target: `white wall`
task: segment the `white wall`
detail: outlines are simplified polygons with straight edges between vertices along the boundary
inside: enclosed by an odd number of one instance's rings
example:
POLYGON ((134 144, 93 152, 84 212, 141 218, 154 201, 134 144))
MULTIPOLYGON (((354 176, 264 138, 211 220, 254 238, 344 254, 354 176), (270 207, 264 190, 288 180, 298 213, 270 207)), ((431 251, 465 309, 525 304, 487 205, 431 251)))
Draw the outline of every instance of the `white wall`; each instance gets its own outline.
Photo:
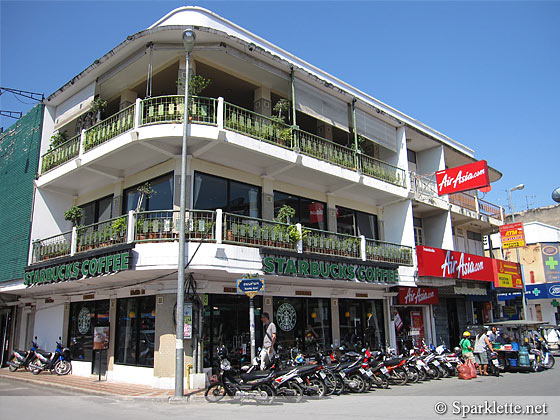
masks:
POLYGON ((85 88, 75 94, 58 106, 56 107, 55 120, 55 124, 54 128, 58 129, 73 119, 87 111, 89 104, 94 100, 96 82, 93 82, 85 88))
POLYGON ((386 241, 408 246, 415 247, 413 224, 412 201, 408 200, 397 202, 384 207, 383 210, 384 234, 384 240, 386 241))
POLYGON ((419 152, 416 153, 417 161, 417 174, 428 174, 433 173, 439 170, 445 169, 444 155, 442 146, 439 146, 419 152))
POLYGON ((45 306, 41 306, 38 304, 35 315, 35 319, 34 332, 33 337, 37 336, 37 341, 40 348, 51 352, 56 349, 56 341, 63 335, 62 333, 64 316, 64 303, 59 302, 45 306))
POLYGON ((432 247, 446 249, 453 249, 454 243, 453 245, 452 226, 450 212, 443 212, 443 213, 430 217, 423 218, 424 238, 424 245, 432 247))

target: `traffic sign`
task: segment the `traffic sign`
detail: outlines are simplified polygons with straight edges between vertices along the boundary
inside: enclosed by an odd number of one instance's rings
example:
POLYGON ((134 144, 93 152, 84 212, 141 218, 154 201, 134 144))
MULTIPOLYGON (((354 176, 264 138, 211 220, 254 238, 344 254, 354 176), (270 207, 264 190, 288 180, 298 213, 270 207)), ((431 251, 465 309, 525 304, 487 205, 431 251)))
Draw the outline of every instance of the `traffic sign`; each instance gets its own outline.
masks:
POLYGON ((241 294, 245 294, 251 298, 252 298, 260 292, 263 292, 265 289, 265 278, 245 278, 236 280, 237 284, 237 293, 241 294))

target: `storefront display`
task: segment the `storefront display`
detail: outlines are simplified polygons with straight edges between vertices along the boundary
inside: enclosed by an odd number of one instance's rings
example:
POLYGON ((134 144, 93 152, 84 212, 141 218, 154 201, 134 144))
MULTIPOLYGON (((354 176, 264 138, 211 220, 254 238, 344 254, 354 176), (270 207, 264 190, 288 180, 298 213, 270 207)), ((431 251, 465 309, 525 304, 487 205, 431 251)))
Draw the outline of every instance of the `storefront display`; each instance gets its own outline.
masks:
POLYGON ((301 350, 308 353, 314 351, 316 345, 323 349, 330 348, 332 341, 330 299, 320 298, 289 298, 275 297, 273 300, 274 312, 273 320, 277 327, 278 343, 286 350, 296 345, 301 350))
POLYGON ((383 300, 350 299, 339 299, 338 303, 339 309, 339 318, 341 345, 360 352, 363 347, 368 347, 373 350, 381 348, 385 343, 385 337, 383 307, 383 300))
POLYGON ((155 317, 155 296, 147 296, 145 297, 119 299, 117 305, 117 323, 115 357, 115 363, 136 366, 153 367, 154 361, 155 317))
POLYGON ((94 329, 97 327, 109 327, 109 300, 100 300, 98 301, 92 301, 74 302, 70 304, 69 335, 69 346, 73 360, 91 362, 94 360, 93 340, 94 336, 94 329))

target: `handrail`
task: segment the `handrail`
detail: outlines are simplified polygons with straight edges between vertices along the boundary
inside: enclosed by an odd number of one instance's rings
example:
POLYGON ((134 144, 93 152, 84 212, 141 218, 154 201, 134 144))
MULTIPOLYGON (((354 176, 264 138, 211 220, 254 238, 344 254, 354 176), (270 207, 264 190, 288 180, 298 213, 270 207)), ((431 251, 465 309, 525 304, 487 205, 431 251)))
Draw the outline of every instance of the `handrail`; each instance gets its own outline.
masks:
MULTIPOLYGON (((141 126, 165 123, 182 123, 184 116, 184 95, 166 95, 143 99, 141 103, 141 126)), ((198 96, 190 96, 189 122, 198 124, 217 125, 217 99, 198 96)))
POLYGON ((134 126, 134 118, 135 104, 133 104, 114 114, 102 121, 91 127, 85 131, 84 152, 86 152, 99 145, 133 128, 134 126))
POLYGON ((33 263, 43 261, 52 258, 69 255, 71 254, 71 249, 72 231, 68 231, 59 234, 33 241, 32 261, 33 263))
POLYGON ((291 225, 275 221, 256 218, 248 216, 231 213, 223 213, 223 242, 228 243, 239 243, 254 246, 259 246, 288 249, 295 249, 296 245, 290 233, 295 227, 291 225))
POLYGON ((75 157, 79 155, 80 135, 76 135, 57 147, 46 152, 41 158, 42 162, 41 167, 41 172, 42 174, 54 168, 59 166, 75 157))
POLYGON ((406 187, 406 171, 403 169, 398 167, 361 153, 359 153, 358 156, 359 166, 363 174, 373 177, 401 187, 406 187))
POLYGON ((334 232, 325 231, 311 228, 304 228, 302 233, 303 239, 303 250, 309 252, 324 254, 334 255, 359 259, 361 256, 361 238, 355 236, 334 232))
POLYGON ((355 156, 354 150, 319 136, 304 131, 297 128, 295 131, 300 151, 302 153, 339 166, 354 170, 356 169, 354 156, 355 156))
POLYGON ((366 259, 372 261, 388 262, 402 265, 413 266, 413 256, 412 258, 413 251, 412 247, 373 239, 366 239, 366 259))

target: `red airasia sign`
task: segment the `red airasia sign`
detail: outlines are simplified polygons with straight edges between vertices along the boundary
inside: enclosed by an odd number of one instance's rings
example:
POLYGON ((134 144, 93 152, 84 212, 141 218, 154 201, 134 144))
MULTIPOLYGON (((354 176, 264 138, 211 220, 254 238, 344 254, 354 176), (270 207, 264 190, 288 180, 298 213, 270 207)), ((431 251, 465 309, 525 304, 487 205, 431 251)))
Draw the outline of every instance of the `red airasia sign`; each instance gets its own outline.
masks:
POLYGON ((494 270, 491 258, 460 252, 441 249, 423 246, 417 246, 418 268, 418 276, 427 276, 484 281, 493 281, 494 277, 494 270))
POLYGON ((398 304, 403 305, 419 305, 434 304, 438 304, 438 290, 434 288, 420 288, 404 287, 400 287, 398 297, 398 304))
POLYGON ((485 187, 489 185, 489 175, 487 163, 485 160, 449 169, 438 171, 436 172, 436 176, 438 195, 443 195, 448 194, 485 187))

